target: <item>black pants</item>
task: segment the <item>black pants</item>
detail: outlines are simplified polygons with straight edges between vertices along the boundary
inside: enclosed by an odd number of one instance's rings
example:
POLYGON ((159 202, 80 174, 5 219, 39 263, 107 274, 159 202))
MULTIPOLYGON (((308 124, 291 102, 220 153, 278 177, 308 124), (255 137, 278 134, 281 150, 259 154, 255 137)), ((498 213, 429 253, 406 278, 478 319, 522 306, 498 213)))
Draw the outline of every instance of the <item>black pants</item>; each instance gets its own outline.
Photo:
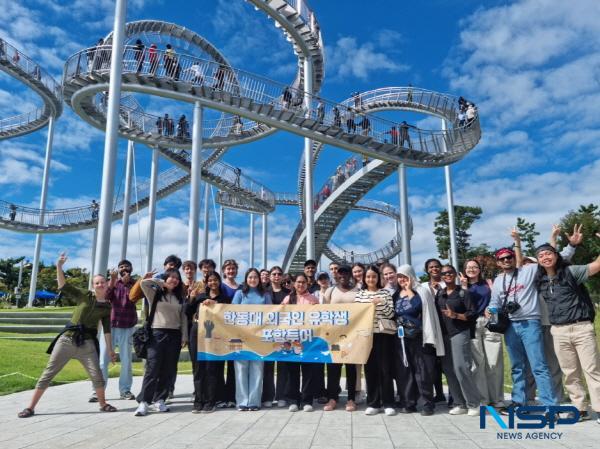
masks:
POLYGON ((217 391, 219 367, 219 362, 209 361, 197 361, 197 346, 198 332, 197 323, 193 324, 190 334, 189 345, 188 347, 192 364, 194 389, 194 406, 200 407, 206 404, 211 406, 215 405, 217 397, 217 391))
POLYGON ((394 335, 375 333, 373 335, 373 346, 366 365, 365 366, 365 373, 367 389, 367 406, 375 408, 387 407, 394 407, 393 371, 392 371, 393 357, 389 357, 394 351, 394 335))
POLYGON ((169 392, 169 387, 175 383, 179 353, 181 347, 182 335, 180 330, 176 329, 154 329, 152 338, 149 345, 146 366, 141 390, 137 398, 138 402, 145 402, 150 403, 161 399, 165 401, 169 392))
POLYGON ((402 365, 399 371, 404 373, 407 380, 399 390, 401 406, 407 407, 415 405, 419 396, 426 408, 434 409, 435 405, 433 397, 433 385, 437 359, 435 349, 432 345, 427 345, 423 346, 422 339, 422 335, 415 338, 404 338, 405 348, 409 367, 404 367, 401 344, 399 338, 396 345, 398 354, 397 357, 397 366, 402 365))
POLYGON ((286 398, 291 403, 295 403, 300 406, 305 404, 312 405, 315 394, 316 366, 312 363, 308 363, 290 362, 285 364, 287 365, 286 370, 288 374, 288 380, 286 390, 286 398), (300 382, 300 376, 302 376, 302 386, 300 382))
MULTIPOLYGON (((332 363, 327 365, 327 399, 338 401, 339 397, 341 373, 343 364, 336 364, 332 363)), ((346 379, 348 394, 348 400, 355 401, 355 396, 357 373, 357 366, 353 364, 345 364, 346 368, 346 379)))
POLYGON ((235 374, 233 361, 227 361, 227 369, 226 378, 224 379, 225 362, 215 362, 217 365, 217 378, 218 386, 217 401, 236 403, 235 394, 235 374))
POLYGON ((404 348, 406 355, 408 366, 404 365, 404 354, 402 346, 402 339, 395 336, 394 343, 396 353, 394 370, 395 374, 395 378, 398 397, 398 403, 399 407, 412 407, 416 406, 419 394, 415 374, 415 368, 412 362, 413 355, 412 350, 410 338, 404 338, 404 348))
POLYGON ((315 364, 315 397, 320 398, 327 396, 327 391, 325 385, 325 364, 321 363, 317 363, 319 364, 315 364))
POLYGON ((442 374, 442 370, 441 357, 436 357, 435 368, 433 372, 433 378, 435 394, 436 397, 445 397, 443 389, 442 374))
POLYGON ((288 363, 277 361, 277 373, 275 393, 275 400, 286 400, 287 385, 289 380, 288 367, 288 363))
POLYGON ((271 361, 264 361, 263 376, 262 402, 272 402, 275 397, 275 380, 274 376, 275 372, 275 362, 271 361))

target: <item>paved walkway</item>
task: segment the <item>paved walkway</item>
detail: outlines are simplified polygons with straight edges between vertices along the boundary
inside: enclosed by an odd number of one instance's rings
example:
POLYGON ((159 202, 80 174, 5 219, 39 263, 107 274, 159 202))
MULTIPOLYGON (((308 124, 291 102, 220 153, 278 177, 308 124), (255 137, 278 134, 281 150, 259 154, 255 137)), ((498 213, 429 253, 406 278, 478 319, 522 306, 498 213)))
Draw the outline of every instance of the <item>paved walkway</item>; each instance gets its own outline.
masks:
MULTIPOLYGON (((448 415, 446 406, 440 407, 434 416, 424 417, 416 414, 387 417, 381 415, 365 416, 363 411, 348 413, 342 410, 324 413, 319 405, 313 413, 298 412, 293 414, 284 409, 271 409, 258 412, 239 412, 232 410, 220 410, 212 414, 192 414, 189 400, 192 386, 191 375, 179 377, 177 384, 177 396, 170 413, 154 414, 141 418, 132 416, 137 402, 111 399, 111 403, 121 410, 116 413, 97 413, 97 404, 86 403, 91 387, 90 382, 80 382, 50 388, 42 399, 34 417, 27 419, 18 419, 15 414, 27 405, 31 392, 23 392, 0 397, 0 449, 33 448, 46 449, 71 448, 173 449, 186 448, 217 449, 307 448, 346 449, 429 448, 452 449, 501 448, 571 448, 576 449, 598 447, 600 439, 600 426, 594 420, 570 426, 559 426, 553 430, 563 434, 559 441, 535 441, 529 440, 505 441, 497 438, 498 425, 488 416, 488 430, 479 430, 479 418, 448 415)), ((117 383, 111 379, 108 390, 108 398, 117 398, 117 383)), ((134 392, 139 389, 141 378, 135 377, 134 392)), ((546 434, 552 430, 542 429, 546 434)))

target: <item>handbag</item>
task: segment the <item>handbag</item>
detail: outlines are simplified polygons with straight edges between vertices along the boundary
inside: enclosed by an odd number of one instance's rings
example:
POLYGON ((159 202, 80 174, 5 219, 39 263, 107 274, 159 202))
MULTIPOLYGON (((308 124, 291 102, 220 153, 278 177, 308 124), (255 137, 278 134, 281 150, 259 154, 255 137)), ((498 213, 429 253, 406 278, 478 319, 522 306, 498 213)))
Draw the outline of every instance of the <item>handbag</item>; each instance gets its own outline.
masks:
POLYGON ((379 332, 385 334, 396 334, 397 330, 397 326, 395 320, 391 319, 381 318, 378 319, 378 324, 379 332))
POLYGON ((135 354, 138 358, 145 359, 147 358, 147 352, 148 346, 152 337, 152 323, 156 310, 157 304, 160 299, 159 293, 157 294, 152 304, 149 316, 143 326, 137 329, 132 336, 132 342, 135 354))

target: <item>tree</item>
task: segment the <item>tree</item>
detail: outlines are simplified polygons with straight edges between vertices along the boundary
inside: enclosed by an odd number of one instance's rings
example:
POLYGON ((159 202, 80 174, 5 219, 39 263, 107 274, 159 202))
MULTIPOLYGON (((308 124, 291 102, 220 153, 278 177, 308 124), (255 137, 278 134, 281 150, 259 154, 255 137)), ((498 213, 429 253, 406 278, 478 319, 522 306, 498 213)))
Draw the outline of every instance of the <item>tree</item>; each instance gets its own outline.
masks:
POLYGON ((525 247, 523 248, 525 256, 535 256, 536 242, 536 237, 540 235, 540 233, 536 231, 536 224, 527 222, 524 218, 518 217, 516 226, 519 233, 521 237, 521 241, 525 244, 525 247))
MULTIPOLYGON (((559 248, 566 246, 568 242, 565 233, 572 233, 575 224, 581 224, 584 237, 582 243, 577 248, 575 255, 572 260, 572 264, 587 264, 594 260, 600 253, 600 239, 595 234, 600 231, 600 206, 592 204, 586 206, 581 205, 577 211, 571 211, 559 221, 562 232, 558 239, 559 248)), ((600 296, 600 276, 594 276, 588 280, 587 285, 593 295, 600 296)))
MULTIPOLYGON (((24 260, 24 256, 19 258, 0 259, 0 278, 8 291, 8 293, 12 293, 18 284, 19 270, 19 263, 24 260)), ((23 276, 22 285, 29 285, 25 283, 25 276, 23 276)), ((23 275, 25 275, 25 270, 23 270, 23 275)))
MULTIPOLYGON (((459 266, 462 266, 464 262, 468 257, 468 253, 470 248, 470 239, 471 235, 468 232, 473 223, 481 217, 482 211, 481 207, 476 207, 455 205, 454 208, 455 217, 456 237, 459 266)), ((436 237, 436 241, 439 257, 445 259, 450 259, 450 237, 448 211, 445 209, 439 212, 434 224, 434 234, 436 237)))

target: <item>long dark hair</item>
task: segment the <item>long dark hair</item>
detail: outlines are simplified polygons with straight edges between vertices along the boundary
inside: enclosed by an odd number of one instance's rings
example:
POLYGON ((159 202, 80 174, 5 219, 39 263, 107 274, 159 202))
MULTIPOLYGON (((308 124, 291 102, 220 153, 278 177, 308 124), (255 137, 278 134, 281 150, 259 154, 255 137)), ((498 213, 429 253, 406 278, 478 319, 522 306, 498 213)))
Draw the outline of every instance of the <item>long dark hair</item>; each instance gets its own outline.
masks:
POLYGON ((265 292, 265 288, 264 287, 260 281, 260 272, 255 268, 251 268, 246 271, 244 278, 244 282, 242 286, 242 292, 245 296, 246 295, 248 294, 250 290, 250 286, 249 286, 247 281, 249 276, 253 272, 257 274, 259 282, 258 281, 258 285, 256 288, 258 291, 261 297, 264 296, 265 292))
MULTIPOLYGON (((298 294, 296 290, 295 285, 292 285, 291 291, 289 295, 289 304, 297 304, 297 302, 298 294)), ((303 273, 300 273, 293 277, 293 284, 299 277, 303 277, 306 281, 308 287, 309 280, 308 276, 303 273)))
MULTIPOLYGON (((180 303, 184 301, 184 297, 183 284, 182 280, 181 275, 178 269, 172 268, 174 269, 167 269, 163 275, 163 279, 166 281, 169 277, 174 276, 179 280, 178 284, 172 292, 177 298, 180 303)), ((163 293, 166 293, 167 291, 166 287, 163 287, 163 293)))
POLYGON ((376 265, 370 265, 365 268, 365 269, 363 273, 362 286, 362 290, 366 290, 368 289, 366 283, 366 275, 368 271, 372 271, 376 273, 378 281, 377 282, 377 288, 381 289, 382 288, 383 288, 380 270, 379 269, 376 265))
POLYGON ((210 289, 208 285, 208 279, 212 276, 216 277, 218 281, 219 285, 218 289, 220 293, 221 289, 222 279, 219 273, 215 271, 213 271, 207 275, 204 281, 205 283, 205 293, 208 298, 210 295, 210 289))

